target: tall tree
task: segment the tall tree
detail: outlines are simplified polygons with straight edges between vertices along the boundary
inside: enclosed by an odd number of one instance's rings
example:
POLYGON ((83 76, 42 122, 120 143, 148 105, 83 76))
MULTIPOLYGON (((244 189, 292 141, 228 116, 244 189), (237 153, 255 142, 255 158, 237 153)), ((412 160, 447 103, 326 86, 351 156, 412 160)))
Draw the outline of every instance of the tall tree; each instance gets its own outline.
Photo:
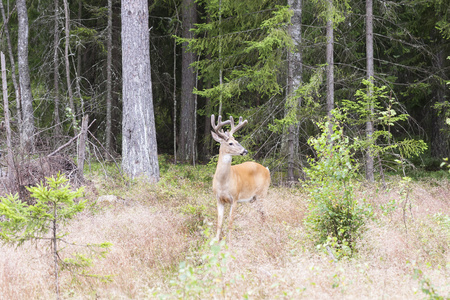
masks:
MULTIPOLYGON (((191 66, 195 61, 195 53, 187 49, 188 43, 184 42, 182 46, 182 60, 181 93, 181 109, 178 154, 179 160, 193 162, 196 158, 196 145, 194 144, 195 140, 196 128, 194 128, 196 115, 195 106, 195 96, 193 93, 196 83, 196 78, 194 70, 191 66)), ((189 30, 193 28, 197 18, 197 12, 194 0, 183 0, 181 9, 182 11, 182 37, 188 39, 193 38, 193 33, 189 30)))
POLYGON ((62 128, 60 120, 59 110, 60 104, 59 81, 59 48, 60 40, 59 21, 60 17, 59 0, 54 0, 54 32, 53 55, 53 77, 54 99, 54 112, 55 134, 56 138, 62 134, 62 128))
POLYGON ((332 125, 331 121, 332 115, 331 113, 334 108, 334 20, 334 7, 333 0, 327 0, 326 3, 326 64, 327 62, 326 71, 327 77, 326 81, 327 93, 327 113, 329 121, 329 132, 331 135, 332 129, 332 125))
MULTIPOLYGON (((288 30, 294 44, 294 48, 293 52, 289 53, 288 60, 289 67, 288 70, 288 91, 287 96, 290 103, 291 109, 295 109, 301 106, 301 97, 295 95, 295 91, 299 88, 302 82, 302 57, 300 48, 302 40, 301 30, 302 14, 302 0, 288 0, 288 4, 293 11, 293 15, 291 19, 291 24, 288 30)), ((296 149, 298 149, 295 144, 298 143, 298 121, 296 117, 296 121, 289 125, 288 130, 288 165, 287 176, 289 182, 295 182, 294 173, 294 165, 296 156, 297 156, 296 149)))
POLYGON ((22 148, 28 151, 34 150, 34 137, 35 129, 33 111, 33 99, 31 90, 30 73, 28 61, 28 47, 29 29, 27 9, 25 0, 17 0, 16 4, 18 17, 18 63, 19 79, 22 114, 22 124, 20 124, 20 140, 22 148))
POLYGON ((10 72, 15 92, 16 101, 17 109, 17 120, 20 125, 22 122, 22 116, 20 90, 20 88, 17 82, 16 75, 16 71, 15 73, 16 68, 14 56, 12 51, 12 47, 9 30, 8 19, 6 15, 2 0, 1 2, 0 0, 0 8, 4 24, 3 29, 4 27, 7 43, 8 53, 11 66, 11 70, 14 70, 14 72, 10 72))
MULTIPOLYGON (((368 91, 369 95, 368 99, 372 99, 373 93, 372 89, 374 81, 374 62, 373 39, 373 0, 366 0, 366 55, 367 77, 370 83, 368 91)), ((371 182, 375 181, 374 180, 374 158, 370 149, 370 147, 366 154, 366 179, 371 182)), ((374 123, 372 117, 374 112, 374 108, 370 100, 369 105, 367 109, 369 110, 368 115, 369 117, 366 123, 366 138, 371 142, 374 131, 374 123)))
POLYGON ((111 140, 112 136, 112 37, 113 39, 112 32, 112 0, 108 0, 108 8, 107 31, 107 50, 106 48, 107 53, 106 72, 107 72, 106 87, 106 128, 105 132, 106 138, 106 149, 111 152, 112 148, 111 140))
POLYGON ((150 63, 148 13, 148 0, 123 0, 121 4, 122 12, 122 43, 123 113, 122 136, 122 166, 125 172, 132 178, 143 176, 155 183, 159 178, 159 172, 154 114, 152 94, 151 67, 150 63))
POLYGON ((68 0, 63 0, 64 7, 65 23, 65 49, 64 53, 65 65, 66 77, 68 97, 69 103, 69 107, 71 111, 71 118, 73 127, 75 132, 77 129, 76 114, 74 101, 73 96, 73 92, 71 82, 70 64, 69 57, 70 35, 70 14, 68 0))

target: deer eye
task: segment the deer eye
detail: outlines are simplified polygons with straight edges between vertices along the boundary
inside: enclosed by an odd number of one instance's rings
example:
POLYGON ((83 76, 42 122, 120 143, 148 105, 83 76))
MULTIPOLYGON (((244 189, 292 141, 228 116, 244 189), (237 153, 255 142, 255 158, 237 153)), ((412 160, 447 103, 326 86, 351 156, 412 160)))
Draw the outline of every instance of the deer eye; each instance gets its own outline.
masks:
POLYGON ((233 146, 233 143, 230 142, 229 145, 232 146, 233 146))

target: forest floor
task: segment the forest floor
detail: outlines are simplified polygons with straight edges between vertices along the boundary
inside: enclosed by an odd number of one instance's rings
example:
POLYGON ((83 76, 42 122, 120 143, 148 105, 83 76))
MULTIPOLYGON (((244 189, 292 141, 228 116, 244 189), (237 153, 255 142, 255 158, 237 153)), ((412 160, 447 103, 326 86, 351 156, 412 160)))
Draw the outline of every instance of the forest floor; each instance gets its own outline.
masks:
MULTIPOLYGON (((65 258, 76 252, 87 253, 86 244, 109 242, 113 243, 106 257, 93 259, 93 266, 78 275, 64 270, 60 273, 61 292, 64 299, 295 299, 440 299, 450 298, 450 182, 448 178, 438 179, 427 178, 411 181, 409 195, 400 195, 399 177, 389 177, 385 187, 380 184, 360 184, 357 190, 358 199, 366 199, 372 206, 375 217, 367 222, 367 230, 357 243, 356 252, 352 257, 335 260, 329 253, 314 246, 309 238, 304 225, 304 218, 307 213, 307 196, 301 186, 291 188, 272 185, 263 204, 266 215, 264 222, 253 203, 239 204, 235 218, 232 239, 224 244, 210 244, 210 236, 215 232, 216 202, 212 194, 211 182, 214 169, 210 166, 191 167, 183 166, 169 166, 162 170, 161 181, 156 186, 137 182, 123 184, 119 175, 107 177, 100 172, 91 172, 87 177, 90 181, 85 194, 91 205, 62 229, 70 234, 63 238, 69 243, 64 245, 60 255, 65 258), (116 195, 109 198, 102 195, 116 195)), ((51 253, 48 240, 24 244, 20 247, 0 246, 0 299, 50 299, 55 297, 54 276, 51 253)))

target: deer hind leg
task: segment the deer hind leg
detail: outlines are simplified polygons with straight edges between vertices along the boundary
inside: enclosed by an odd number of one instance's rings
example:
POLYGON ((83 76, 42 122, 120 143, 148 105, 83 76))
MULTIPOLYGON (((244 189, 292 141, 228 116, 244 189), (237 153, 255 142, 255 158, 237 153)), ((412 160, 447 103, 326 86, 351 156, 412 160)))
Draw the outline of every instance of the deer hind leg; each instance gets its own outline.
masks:
POLYGON ((224 203, 221 202, 219 198, 217 201, 218 216, 217 225, 217 230, 216 239, 219 240, 220 240, 220 236, 223 222, 224 212, 224 203))
POLYGON ((254 199, 256 199, 251 202, 253 202, 257 199, 256 203, 255 203, 257 211, 260 213, 262 222, 265 222, 266 216, 266 214, 263 203, 264 203, 264 198, 255 196, 254 199))

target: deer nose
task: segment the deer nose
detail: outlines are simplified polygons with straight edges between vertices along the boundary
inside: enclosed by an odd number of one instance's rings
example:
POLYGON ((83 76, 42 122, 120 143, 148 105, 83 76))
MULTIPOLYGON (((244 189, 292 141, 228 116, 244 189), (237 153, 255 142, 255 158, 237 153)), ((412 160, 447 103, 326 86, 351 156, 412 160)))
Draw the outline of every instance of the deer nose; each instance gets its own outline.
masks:
POLYGON ((241 151, 241 156, 248 154, 248 152, 245 148, 242 153, 241 151))

